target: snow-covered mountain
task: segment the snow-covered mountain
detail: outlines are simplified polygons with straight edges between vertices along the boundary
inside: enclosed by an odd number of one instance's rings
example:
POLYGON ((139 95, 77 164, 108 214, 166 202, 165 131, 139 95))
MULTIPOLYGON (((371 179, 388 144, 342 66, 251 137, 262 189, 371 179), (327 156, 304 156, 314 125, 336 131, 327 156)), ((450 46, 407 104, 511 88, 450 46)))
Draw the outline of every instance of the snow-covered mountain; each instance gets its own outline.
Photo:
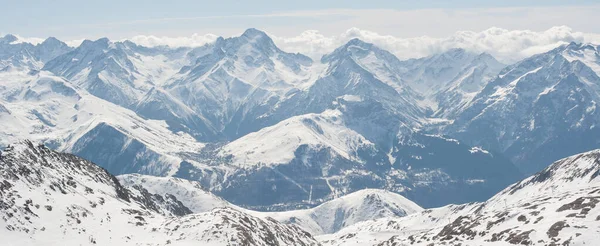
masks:
MULTIPOLYGON (((286 164, 297 158, 297 150, 302 147, 309 148, 316 152, 325 149, 334 157, 339 157, 351 161, 360 159, 358 152, 374 148, 374 144, 370 142, 358 133, 345 127, 340 110, 328 110, 320 114, 311 114, 296 116, 285 120, 273 126, 265 128, 255 133, 251 133, 224 146, 221 151, 221 155, 229 155, 233 157, 232 164, 240 166, 265 164, 263 165, 271 165, 286 164)), ((308 162, 311 156, 307 155, 304 159, 308 162)))
POLYGON ((117 176, 117 178, 122 185, 129 188, 141 187, 151 193, 163 196, 173 196, 185 206, 195 213, 207 212, 213 209, 223 207, 228 207, 243 211, 245 210, 211 193, 201 186, 201 184, 197 182, 173 177, 160 177, 136 174, 126 174, 117 176))
POLYGON ((437 104, 437 109, 433 114, 434 117, 454 119, 458 113, 462 112, 471 100, 491 81, 492 81, 505 66, 490 55, 485 52, 480 55, 473 57, 471 61, 463 67, 461 71, 451 80, 445 84, 433 95, 434 100, 437 104))
POLYGON ((401 217, 423 210, 418 205, 398 194, 389 191, 374 189, 365 189, 327 201, 313 208, 301 210, 295 210, 280 212, 261 212, 244 209, 230 203, 206 190, 197 182, 171 177, 158 177, 134 174, 116 176, 124 187, 135 189, 142 188, 153 194, 164 196, 173 196, 194 213, 206 212, 216 208, 229 207, 264 219, 272 218, 286 224, 293 224, 314 235, 332 233, 359 222, 387 217, 401 217))
POLYGON ((284 212, 268 213, 239 210, 226 203, 213 203, 216 199, 193 182, 171 178, 128 175, 117 178, 90 162, 69 154, 58 153, 43 146, 37 146, 28 141, 5 148, 1 153, 2 181, 0 187, 2 225, 0 233, 14 245, 45 244, 73 245, 115 243, 120 245, 135 244, 151 245, 203 243, 213 245, 228 245, 236 241, 246 245, 385 245, 409 244, 421 245, 457 243, 468 244, 570 244, 581 245, 592 242, 600 229, 597 222, 600 213, 596 205, 600 200, 600 149, 560 160, 541 172, 507 188, 486 202, 455 205, 425 210, 399 195, 379 190, 364 190, 325 203, 312 209, 284 212), (195 214, 186 204, 199 205, 196 209, 207 209, 211 206, 227 206, 195 214), (300 226, 321 234, 317 241, 300 226), (188 201, 180 201, 178 197, 186 197, 188 201))
POLYGON ((392 54, 370 43, 367 43, 355 38, 351 40, 344 45, 338 48, 331 53, 323 56, 322 61, 326 63, 334 64, 339 66, 350 61, 373 75, 378 80, 395 89, 400 94, 413 94, 411 86, 410 88, 400 75, 404 72, 405 68, 403 63, 396 57, 392 54))
POLYGON ((263 213, 263 216, 267 215, 283 223, 297 225, 315 235, 328 234, 336 232, 344 228, 360 222, 383 218, 403 217, 413 213, 419 212, 423 209, 413 202, 398 194, 384 190, 372 189, 364 189, 326 202, 316 207, 310 209, 268 213, 263 213))
POLYGON ((53 37, 51 37, 39 44, 35 45, 19 40, 16 36, 8 34, 3 37, 0 37, 0 70, 8 66, 13 67, 25 67, 33 69, 39 69, 47 62, 58 56, 70 51, 72 48, 68 46, 63 42, 53 37))
POLYGON ((43 146, 36 146, 30 142, 22 142, 6 148, 0 153, 0 218, 0 234, 5 243, 12 245, 106 245, 110 244, 123 245, 188 245, 192 244, 215 245, 318 245, 311 235, 295 226, 282 224, 272 219, 262 219, 231 208, 218 208, 204 213, 194 213, 173 195, 167 194, 153 194, 141 186, 123 186, 118 180, 104 169, 74 155, 58 153, 43 146))
POLYGON ((417 103, 417 95, 402 79, 402 62, 388 52, 355 38, 316 63, 304 56, 281 51, 264 32, 250 29, 238 37, 218 40, 202 47, 173 49, 166 47, 147 48, 128 42, 112 42, 107 39, 84 41, 81 46, 46 63, 43 71, 7 70, 1 74, 9 83, 3 87, 2 116, 9 127, 2 129, 4 145, 21 138, 33 139, 94 161, 114 174, 138 173, 165 176, 174 176, 197 181, 211 191, 235 203, 262 210, 315 206, 306 202, 310 188, 314 187, 314 202, 322 202, 363 188, 387 188, 405 195, 425 207, 485 199, 520 177, 509 162, 500 156, 470 152, 471 148, 436 136, 426 137, 412 128, 422 126, 426 111, 417 103), (48 86, 34 90, 43 97, 25 99, 28 88, 37 88, 36 80, 51 80, 61 86, 48 86), (111 86, 117 94, 101 89, 108 94, 94 93, 90 86, 92 81, 111 86), (462 175, 458 170, 470 166, 487 165, 493 167, 462 175), (454 195, 462 189, 475 189, 477 196, 454 195), (453 153, 442 153, 438 148, 458 149, 453 153), (487 170, 494 170, 498 175, 492 178, 487 170), (434 159, 453 164, 432 163, 434 159), (420 143, 422 139, 437 147, 420 143), (275 190, 271 193, 260 192, 266 189, 275 190), (126 96, 112 97, 120 93, 126 96))
POLYGON ((488 54, 475 54, 459 48, 420 59, 402 61, 375 45, 354 39, 318 60, 280 50, 266 33, 250 28, 238 37, 222 38, 198 48, 144 47, 129 41, 87 40, 75 49, 52 37, 34 46, 11 35, 0 38, 0 147, 25 139, 86 158, 118 178, 84 160, 25 142, 2 153, 0 192, 5 209, 2 235, 20 244, 79 244, 91 242, 125 244, 207 243, 224 244, 229 241, 259 245, 288 244, 318 244, 309 234, 289 224, 299 225, 326 244, 434 244, 458 240, 480 243, 542 243, 587 242, 597 215, 597 151, 568 158, 492 197, 510 184, 560 158, 600 147, 596 104, 600 99, 600 46, 571 43, 506 67, 488 54), (63 226, 50 229, 46 221, 57 220, 63 226), (98 210, 100 198, 107 205, 98 210))
MULTIPOLYGON (((313 66, 313 61, 304 55, 287 53, 279 49, 264 32, 254 29, 248 29, 241 36, 224 39, 220 38, 213 43, 194 49, 190 53, 197 57, 190 65, 182 67, 176 75, 172 76, 164 87, 172 96, 203 119, 216 131, 223 134, 229 138, 236 138, 284 119, 292 115, 282 113, 273 115, 272 111, 277 111, 279 103, 295 93, 308 87, 317 78, 319 71, 319 66, 313 66), (274 120, 265 120, 272 116, 274 120)), ((137 107, 146 107, 143 102, 137 107)))
POLYGON ((447 206, 423 211, 399 218, 386 218, 373 221, 362 222, 346 228, 335 234, 320 236, 319 240, 325 245, 442 245, 506 245, 510 244, 527 245, 583 245, 594 244, 600 229, 600 210, 597 205, 600 201, 600 150, 594 150, 557 161, 549 167, 534 175, 510 186, 486 202, 447 206))
POLYGON ((478 93, 482 90, 485 85, 496 76, 505 65, 500 63, 493 57, 486 53, 477 54, 460 48, 454 48, 442 53, 432 55, 428 57, 407 60, 400 63, 399 76, 409 86, 417 93, 417 100, 420 106, 428 110, 428 116, 431 117, 453 119, 457 113, 461 112, 467 103, 478 93))
POLYGON ((447 83, 455 78, 465 67, 469 66, 478 55, 460 48, 454 48, 442 53, 422 58, 404 61, 403 67, 405 67, 403 73, 403 79, 413 88, 425 96, 433 94, 443 87, 447 83))
POLYGON ((400 116, 404 124, 413 125, 418 124, 419 119, 424 117, 424 111, 416 104, 414 91, 399 78, 400 69, 399 65, 400 61, 388 52, 380 49, 371 44, 363 42, 358 39, 354 39, 324 57, 320 60, 328 66, 325 74, 311 87, 308 97, 310 99, 309 104, 321 103, 330 104, 340 97, 347 95, 358 96, 366 101, 375 101, 392 114, 400 116))
POLYGON ((0 72, 0 103, 3 109, 0 113, 0 119, 3 126, 0 130, 0 145, 4 146, 22 139, 31 139, 37 142, 43 142, 55 149, 64 150, 77 154, 100 164, 114 174, 134 172, 158 175, 166 175, 176 172, 179 164, 182 160, 179 153, 199 151, 204 145, 189 135, 170 131, 164 122, 145 119, 139 116, 132 111, 98 98, 74 86, 66 80, 47 71, 12 68, 0 72))
POLYGON ((196 168, 192 165, 176 174, 180 177, 199 181, 213 192, 236 204, 242 204, 258 210, 274 209, 277 204, 288 205, 280 210, 312 205, 307 201, 310 195, 314 202, 326 201, 347 193, 367 188, 388 189, 408 197, 422 206, 429 207, 472 201, 483 201, 521 177, 517 169, 507 159, 479 148, 472 148, 452 139, 410 131, 404 127, 397 136, 389 136, 392 141, 379 145, 368 139, 391 133, 388 129, 398 129, 398 119, 379 104, 360 100, 359 96, 346 96, 336 101, 338 107, 319 114, 309 114, 293 117, 245 136, 218 148, 207 155, 207 160, 212 160, 211 167, 236 167, 234 171, 225 172, 217 185, 210 184, 216 172, 209 172, 203 167, 196 168))
POLYGON ((361 190, 326 202, 316 207, 309 209, 280 212, 259 212, 244 209, 230 203, 203 189, 198 182, 191 181, 170 177, 155 177, 135 174, 137 175, 122 175, 117 177, 125 187, 141 187, 151 193, 166 196, 173 196, 179 200, 194 213, 210 211, 215 208, 228 207, 262 218, 273 218, 283 223, 296 225, 314 235, 333 233, 341 229, 359 222, 387 217, 401 217, 423 210, 418 205, 398 194, 383 190, 371 189, 361 190))
POLYGON ((564 156, 597 147, 596 116, 598 55, 596 46, 572 44, 522 61, 497 74, 503 65, 487 54, 478 54, 457 48, 425 58, 402 61, 377 46, 354 39, 318 60, 280 50, 265 32, 250 28, 238 37, 224 38, 197 48, 144 47, 129 41, 87 40, 74 49, 51 37, 38 45, 28 44, 9 34, 0 41, 2 67, 0 71, 0 137, 0 146, 25 138, 42 142, 55 149, 71 152, 97 163, 115 175, 137 173, 195 180, 214 193, 243 206, 263 210, 308 207, 365 188, 387 189, 399 193, 425 207, 484 200, 522 176, 512 162, 528 173, 564 156), (313 201, 306 202, 312 186, 313 201))
POLYGON ((470 144, 482 146, 499 151, 510 157, 524 172, 531 173, 543 168, 547 163, 572 154, 596 148, 599 146, 598 138, 600 134, 596 126, 600 118, 595 109, 600 96, 600 65, 600 57, 597 46, 571 43, 542 54, 537 55, 505 68, 495 80, 489 83, 457 117, 452 125, 446 129, 447 133, 470 144))
POLYGON ((163 47, 153 48, 142 47, 130 42, 112 42, 106 38, 102 38, 95 41, 85 40, 79 47, 44 64, 43 70, 50 71, 69 80, 73 84, 85 89, 92 94, 98 97, 121 106, 130 108, 152 88, 156 85, 160 85, 177 72, 180 67, 187 64, 185 56, 187 49, 171 49, 163 47))

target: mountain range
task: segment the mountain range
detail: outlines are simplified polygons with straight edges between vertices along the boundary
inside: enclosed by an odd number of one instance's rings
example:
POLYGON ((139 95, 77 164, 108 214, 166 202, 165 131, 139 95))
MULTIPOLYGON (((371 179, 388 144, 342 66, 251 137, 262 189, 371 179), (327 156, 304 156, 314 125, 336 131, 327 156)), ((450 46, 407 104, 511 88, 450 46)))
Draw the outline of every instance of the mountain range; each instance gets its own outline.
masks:
POLYGON ((10 34, 0 39, 0 145, 4 147, 27 138, 58 151, 72 153, 99 165, 113 175, 136 174, 190 180, 241 208, 265 211, 308 209, 322 203, 365 188, 388 190, 402 195, 424 208, 472 202, 484 202, 509 185, 544 168, 549 163, 574 154, 598 148, 596 103, 599 91, 600 56, 597 45, 570 43, 512 64, 503 64, 487 53, 478 54, 460 48, 418 59, 401 60, 388 51, 355 38, 318 60, 281 50, 265 32, 249 28, 241 36, 219 39, 200 47, 145 47, 130 41, 112 41, 106 38, 84 41, 77 47, 70 47, 54 37, 36 45, 20 41, 10 34))
POLYGON ((133 174, 115 176, 91 162, 71 154, 57 152, 42 145, 36 145, 29 141, 22 141, 9 146, 0 152, 0 234, 7 245, 103 245, 107 244, 130 245, 310 245, 496 245, 583 245, 594 242, 599 232, 600 210, 596 209, 600 199, 600 150, 595 150, 559 160, 540 172, 511 185, 486 201, 424 209, 399 194, 384 190, 366 189, 333 199, 313 208, 280 212, 262 212, 245 209, 230 203, 204 189, 199 182, 171 177, 161 177, 133 174))

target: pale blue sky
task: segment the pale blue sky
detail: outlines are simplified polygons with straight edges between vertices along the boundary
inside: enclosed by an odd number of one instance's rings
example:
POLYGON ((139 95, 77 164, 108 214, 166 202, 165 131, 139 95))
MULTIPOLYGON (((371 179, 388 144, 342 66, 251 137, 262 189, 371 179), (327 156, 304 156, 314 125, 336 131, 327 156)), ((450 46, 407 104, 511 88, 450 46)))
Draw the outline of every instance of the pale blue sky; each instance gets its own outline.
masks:
POLYGON ((105 36, 112 38, 125 38, 137 35, 188 36, 194 33, 212 33, 225 36, 234 35, 249 27, 256 27, 277 35, 292 36, 308 29, 316 29, 327 35, 336 35, 352 27, 374 31, 384 34, 408 37, 426 35, 435 37, 448 35, 459 30, 471 30, 478 31, 493 26, 511 29, 543 30, 556 25, 567 25, 578 31, 600 33, 598 12, 600 5, 597 0, 566 1, 546 0, 517 1, 513 0, 493 1, 467 0, 445 1, 438 0, 426 1, 410 1, 354 0, 338 1, 316 0, 292 1, 233 1, 227 0, 205 1, 184 0, 174 1, 115 0, 95 1, 67 0, 49 1, 45 0, 1 0, 0 33, 12 33, 27 37, 41 37, 54 36, 65 39, 95 38, 105 36))

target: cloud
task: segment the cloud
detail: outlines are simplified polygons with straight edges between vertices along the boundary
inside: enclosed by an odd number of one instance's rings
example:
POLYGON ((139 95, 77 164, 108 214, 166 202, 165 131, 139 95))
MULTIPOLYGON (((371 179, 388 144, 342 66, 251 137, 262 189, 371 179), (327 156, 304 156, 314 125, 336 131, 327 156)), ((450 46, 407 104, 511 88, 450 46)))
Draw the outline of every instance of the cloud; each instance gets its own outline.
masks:
MULTIPOLYGON (((353 38, 358 38, 364 41, 372 43, 383 49, 387 50, 394 54, 400 59, 419 58, 446 51, 452 48, 461 48, 478 53, 485 52, 489 53, 501 61, 507 63, 512 63, 535 54, 542 53, 564 44, 571 42, 600 44, 600 34, 579 32, 567 26, 556 26, 543 31, 519 30, 510 30, 494 27, 479 32, 471 31, 458 31, 448 37, 437 37, 423 36, 407 38, 403 38, 391 35, 383 35, 372 31, 356 28, 351 28, 336 35, 326 35, 316 30, 308 30, 294 36, 277 36, 269 33, 276 44, 284 51, 305 54, 316 60, 353 38)), ((127 39, 144 46, 152 47, 162 45, 167 45, 171 47, 196 47, 215 41, 218 36, 214 34, 195 34, 185 37, 177 37, 146 35, 138 35, 127 39)), ((18 36, 19 42, 39 43, 44 40, 40 38, 25 38, 18 36)), ((77 40, 65 41, 68 45, 76 47, 84 40, 77 40)))
MULTIPOLYGON (((419 58, 446 51, 452 48, 463 48, 476 53, 487 52, 501 61, 507 63, 512 63, 535 54, 542 53, 564 44, 571 42, 600 44, 600 34, 578 32, 567 26, 556 26, 544 31, 518 30, 510 30, 494 27, 479 32, 471 31, 459 31, 447 37, 436 38, 427 36, 404 38, 388 35, 383 35, 372 31, 355 28, 351 28, 337 35, 327 36, 316 30, 307 30, 298 35, 289 37, 270 35, 278 47, 285 51, 295 53, 301 53, 318 60, 323 55, 331 52, 351 39, 356 38, 372 43, 383 49, 387 50, 394 54, 400 59, 419 58)), ((146 46, 168 45, 172 47, 200 46, 214 41, 218 36, 213 34, 194 34, 189 37, 163 37, 139 35, 129 39, 134 42, 146 46)))
POLYGON ((138 35, 131 38, 129 40, 140 45, 145 46, 152 47, 162 45, 167 45, 171 47, 194 47, 201 46, 208 43, 213 42, 219 37, 213 34, 206 34, 202 35, 198 34, 194 34, 189 37, 167 37, 165 36, 159 37, 151 35, 138 35))
POLYGON ((459 31, 448 37, 436 38, 425 36, 409 38, 401 38, 389 35, 382 35, 375 32, 355 28, 351 28, 337 36, 326 36, 314 30, 306 31, 295 37, 273 37, 276 44, 286 51, 303 53, 315 58, 331 51, 353 38, 358 38, 364 41, 372 43, 395 54, 400 59, 418 58, 446 51, 452 48, 462 48, 475 52, 488 52, 503 62, 511 63, 538 53, 545 52, 560 45, 571 42, 595 43, 600 45, 600 34, 577 32, 566 26, 557 26, 544 31, 538 32, 527 30, 509 30, 493 27, 480 32, 468 31, 459 31))
MULTIPOLYGON (((13 44, 20 43, 30 43, 35 45, 43 42, 46 39, 33 37, 28 38, 13 34, 13 36, 17 37, 16 41, 12 42, 13 44)), ((6 34, 0 33, 0 37, 3 37, 8 34, 6 34)))

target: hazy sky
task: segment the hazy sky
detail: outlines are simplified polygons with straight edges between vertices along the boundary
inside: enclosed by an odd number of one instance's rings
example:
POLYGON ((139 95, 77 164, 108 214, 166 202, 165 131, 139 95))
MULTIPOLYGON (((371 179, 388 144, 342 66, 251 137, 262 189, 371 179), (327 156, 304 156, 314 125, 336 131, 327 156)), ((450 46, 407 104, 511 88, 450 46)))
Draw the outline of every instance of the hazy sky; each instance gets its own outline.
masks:
POLYGON ((54 36, 64 40, 106 37, 114 39, 127 38, 137 35, 174 36, 189 36, 195 33, 202 34, 211 33, 224 36, 236 35, 249 27, 255 27, 279 36, 294 36, 306 30, 316 30, 325 35, 338 35, 352 27, 398 37, 413 37, 417 36, 444 37, 462 30, 481 31, 493 26, 512 30, 516 29, 542 31, 554 26, 565 25, 579 32, 600 33, 600 3, 596 0, 569 1, 547 0, 514 0, 482 1, 478 0, 428 1, 399 1, 361 0, 330 1, 326 0, 281 1, 233 1, 227 0, 205 1, 189 0, 169 1, 127 0, 83 1, 78 0, 3 0, 0 18, 0 33, 11 33, 26 37, 41 37, 54 36))

